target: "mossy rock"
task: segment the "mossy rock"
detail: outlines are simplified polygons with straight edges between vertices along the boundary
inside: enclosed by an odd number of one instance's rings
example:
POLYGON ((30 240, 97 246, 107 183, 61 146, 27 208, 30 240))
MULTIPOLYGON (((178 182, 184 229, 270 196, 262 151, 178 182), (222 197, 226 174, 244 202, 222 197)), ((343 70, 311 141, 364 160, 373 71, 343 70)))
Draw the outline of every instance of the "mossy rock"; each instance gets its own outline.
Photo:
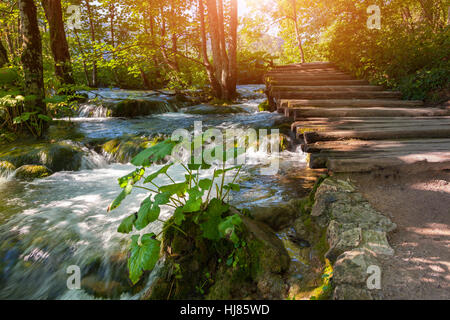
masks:
POLYGON ((191 107, 184 111, 184 113, 198 115, 220 114, 224 115, 225 114, 249 113, 246 110, 241 107, 237 106, 220 106, 202 105, 198 105, 200 106, 195 106, 191 107))
POLYGON ((105 153, 109 155, 115 161, 122 163, 127 163, 131 161, 131 159, 143 150, 152 146, 164 140, 164 136, 156 136, 152 138, 140 137, 134 137, 122 139, 115 139, 108 141, 101 145, 101 150, 105 153))
POLYGON ((270 110, 271 108, 268 101, 266 99, 265 101, 261 103, 258 105, 258 109, 260 112, 267 111, 272 111, 270 110))
POLYGON ((16 167, 11 163, 7 161, 0 161, 0 175, 5 174, 7 174, 16 170, 16 167))
MULTIPOLYGON (((145 299, 212 299, 275 298, 281 299, 284 286, 268 286, 264 284, 277 282, 289 268, 290 258, 281 241, 268 226, 241 215, 242 222, 241 238, 245 241, 246 245, 236 249, 231 241, 224 239, 217 242, 213 242, 202 237, 202 231, 193 221, 193 216, 189 216, 180 227, 187 234, 185 235, 173 228, 168 228, 164 233, 162 251, 164 255, 150 275, 153 280, 152 284, 144 296, 145 299), (232 252, 234 257, 231 265, 226 263, 232 252), (262 293, 259 287, 268 291, 262 293)), ((234 214, 238 210, 234 211, 225 214, 234 214)))
POLYGON ((46 167, 45 166, 37 165, 26 165, 19 167, 16 172, 15 177, 20 180, 31 181, 35 179, 38 179, 47 177, 51 175, 52 171, 46 167))
POLYGON ((65 171, 75 171, 80 169, 84 153, 81 147, 70 141, 62 141, 53 143, 45 142, 39 142, 23 143, 11 146, 10 145, 0 151, 0 160, 7 161, 18 167, 25 165, 42 165, 48 167, 52 172, 65 171))

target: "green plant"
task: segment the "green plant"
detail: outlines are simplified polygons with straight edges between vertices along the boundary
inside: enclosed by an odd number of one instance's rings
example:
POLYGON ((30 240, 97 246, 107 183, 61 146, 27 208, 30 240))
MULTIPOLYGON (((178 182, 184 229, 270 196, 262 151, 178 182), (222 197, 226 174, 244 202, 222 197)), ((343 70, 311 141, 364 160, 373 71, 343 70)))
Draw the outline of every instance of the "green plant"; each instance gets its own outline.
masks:
POLYGON ((0 118, 3 122, 0 127, 4 126, 11 131, 16 132, 23 127, 26 127, 31 134, 36 137, 40 137, 42 135, 44 128, 44 123, 52 120, 49 116, 42 114, 39 110, 33 111, 25 111, 25 103, 32 103, 36 99, 35 96, 10 95, 6 95, 0 98, 0 118))
MULTIPOLYGON (((221 169, 215 168, 211 177, 200 179, 201 170, 211 169, 211 165, 204 162, 200 164, 195 163, 192 156, 186 164, 179 162, 186 172, 184 181, 176 182, 167 171, 178 162, 173 158, 159 169, 154 169, 148 176, 145 171, 154 164, 162 161, 173 152, 180 143, 169 139, 159 143, 143 151, 133 158, 132 163, 138 168, 129 174, 118 179, 119 184, 122 190, 118 197, 109 205, 108 212, 118 207, 134 188, 146 190, 150 193, 141 204, 139 211, 125 218, 118 228, 118 232, 128 234, 134 230, 142 230, 152 222, 159 221, 164 223, 163 230, 157 235, 153 233, 147 233, 140 238, 138 234, 132 235, 131 240, 130 256, 128 262, 129 276, 134 285, 138 282, 144 271, 152 270, 159 258, 161 246, 161 241, 157 239, 167 228, 173 228, 177 231, 186 234, 182 225, 188 215, 200 229, 203 237, 214 242, 224 239, 230 240, 237 249, 242 243, 239 236, 242 221, 238 214, 226 214, 230 208, 224 201, 231 191, 239 191, 239 185, 235 183, 241 169, 242 165, 227 167, 225 155, 233 154, 233 160, 243 151, 237 148, 233 148, 219 157, 218 146, 204 145, 204 136, 200 136, 202 152, 212 155, 214 159, 222 162, 221 169), (166 222, 159 219, 161 206, 170 206, 174 211, 173 218, 166 222), (158 185, 154 180, 160 176, 166 176, 171 183, 164 185, 158 185), (226 174, 235 171, 231 182, 225 183, 226 174)), ((195 142, 187 145, 192 153, 195 142)))

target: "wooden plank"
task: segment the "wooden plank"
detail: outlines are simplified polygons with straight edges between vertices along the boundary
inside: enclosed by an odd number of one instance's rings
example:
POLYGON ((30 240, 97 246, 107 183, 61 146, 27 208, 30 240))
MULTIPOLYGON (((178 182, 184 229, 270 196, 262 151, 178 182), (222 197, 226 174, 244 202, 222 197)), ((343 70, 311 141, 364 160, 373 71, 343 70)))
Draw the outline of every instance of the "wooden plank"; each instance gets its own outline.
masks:
POLYGON ((334 99, 391 99, 399 99, 403 96, 401 92, 387 91, 352 91, 334 91, 330 92, 320 91, 282 91, 272 90, 272 96, 277 99, 309 99, 313 100, 334 99))
POLYGON ((405 108, 330 108, 294 108, 295 112, 295 120, 300 120, 305 118, 318 117, 334 117, 332 118, 341 117, 409 117, 432 116, 446 116, 450 115, 450 109, 449 111, 437 108, 413 108, 409 109, 405 108))
POLYGON ((352 76, 343 74, 338 74, 322 75, 318 74, 314 75, 289 74, 288 74, 279 74, 275 75, 271 75, 267 77, 272 81, 282 80, 297 81, 312 81, 310 82, 319 81, 342 80, 355 80, 352 76))
POLYGON ((329 152, 375 152, 384 151, 427 150, 450 150, 450 139, 414 139, 412 140, 377 140, 365 141, 361 140, 341 141, 325 141, 304 145, 303 150, 309 153, 318 153, 323 154, 329 152))
POLYGON ((372 91, 382 91, 385 89, 381 86, 369 85, 359 85, 354 86, 272 86, 271 89, 272 92, 287 91, 341 91, 339 92, 346 91, 350 92, 365 91, 363 92, 372 91))
POLYGON ((305 132, 303 135, 304 139, 307 144, 313 143, 319 141, 342 140, 354 139, 369 140, 405 139, 422 138, 450 138, 450 127, 446 126, 428 126, 430 127, 416 128, 392 128, 388 129, 384 128, 361 131, 350 130, 346 131, 331 131, 305 132))
POLYGON ((368 107, 407 107, 412 108, 417 107, 421 107, 424 105, 423 101, 417 100, 390 100, 354 99, 338 99, 316 100, 310 100, 306 99, 300 100, 288 100, 280 99, 280 106, 286 106, 292 108, 307 106, 312 107, 323 107, 330 108, 337 107, 335 108, 344 107, 357 107, 361 108, 368 107))
POLYGON ((271 86, 276 86, 280 85, 285 86, 285 85, 289 86, 292 85, 297 86, 295 85, 302 86, 315 86, 338 85, 369 85, 369 82, 365 80, 324 80, 310 81, 308 80, 304 81, 294 80, 290 80, 286 79, 288 80, 270 80, 269 82, 271 86))
POLYGON ((412 154, 404 156, 394 157, 373 157, 354 159, 330 159, 327 164, 329 170, 335 173, 368 172, 371 172, 376 170, 380 170, 390 168, 406 168, 414 166, 421 168, 423 170, 450 170, 450 152, 444 153, 436 153, 416 154, 412 154))

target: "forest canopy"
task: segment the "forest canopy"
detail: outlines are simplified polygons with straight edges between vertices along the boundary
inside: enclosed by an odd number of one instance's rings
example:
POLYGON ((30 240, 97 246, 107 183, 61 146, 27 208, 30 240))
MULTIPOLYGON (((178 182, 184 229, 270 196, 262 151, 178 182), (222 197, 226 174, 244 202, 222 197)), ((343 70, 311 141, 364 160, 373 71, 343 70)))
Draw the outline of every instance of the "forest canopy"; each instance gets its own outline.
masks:
POLYGON ((406 98, 439 100, 448 93, 450 40, 448 0, 394 0, 390 1, 312 0, 93 0, 3 0, 0 4, 0 37, 1 92, 2 104, 20 104, 19 108, 8 116, 0 112, 1 126, 16 130, 18 126, 26 128, 39 137, 49 120, 46 105, 52 97, 71 94, 82 88, 112 87, 139 89, 208 90, 218 99, 231 100, 236 97, 236 83, 262 83, 263 73, 275 64, 318 61, 331 61, 343 69, 373 82, 401 90, 406 98), (369 26, 373 19, 380 24, 374 28, 369 26))

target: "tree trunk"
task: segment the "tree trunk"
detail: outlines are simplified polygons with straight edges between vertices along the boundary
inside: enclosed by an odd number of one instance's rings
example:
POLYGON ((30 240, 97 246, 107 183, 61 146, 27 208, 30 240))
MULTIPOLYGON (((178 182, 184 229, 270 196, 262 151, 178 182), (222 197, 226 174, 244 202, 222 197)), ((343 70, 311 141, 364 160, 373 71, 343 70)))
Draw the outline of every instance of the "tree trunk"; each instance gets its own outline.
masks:
POLYGON ((237 74, 237 41, 238 35, 237 37, 238 19, 238 4, 237 0, 231 0, 230 5, 231 10, 230 17, 230 33, 229 56, 229 74, 228 93, 233 100, 236 96, 237 74))
MULTIPOLYGON (((43 100, 45 96, 44 90, 43 71, 42 46, 38 24, 36 7, 33 0, 20 0, 18 1, 22 35, 23 50, 21 58, 24 74, 25 85, 24 90, 25 95, 30 96, 34 96, 34 99, 26 103, 25 110, 27 112, 34 112, 36 111, 40 114, 46 114, 46 106, 43 100)), ((43 121, 40 119, 35 120, 38 124, 39 128, 36 128, 38 136, 42 134, 44 126, 43 121)), ((32 117, 38 118, 34 114, 32 117)))
POLYGON ((301 63, 305 63, 305 59, 304 52, 302 44, 302 41, 299 29, 297 15, 296 4, 296 0, 292 0, 293 10, 293 16, 296 34, 299 49, 301 57, 301 63))
POLYGON ((204 15, 204 10, 205 12, 203 0, 199 0, 199 13, 200 17, 199 18, 200 22, 201 34, 201 53, 203 61, 205 65, 206 70, 207 74, 214 96, 220 97, 222 92, 220 84, 215 76, 215 71, 209 60, 207 52, 207 42, 205 22, 204 15))
POLYGON ((72 74, 71 60, 70 57, 69 48, 66 37, 62 15, 61 0, 42 0, 42 4, 44 9, 45 15, 49 24, 50 38, 50 42, 52 53, 55 63, 55 73, 60 82, 66 84, 73 84, 74 80, 72 74))
POLYGON ((0 38, 0 67, 1 67, 8 63, 9 61, 8 57, 7 52, 0 38))
POLYGON ((220 46, 220 52, 222 63, 221 74, 222 98, 227 100, 231 100, 230 98, 230 94, 228 91, 229 69, 229 62, 228 58, 227 53, 224 24, 223 0, 217 0, 218 6, 218 15, 220 46))
MULTIPOLYGON (((207 0, 207 5, 209 26, 210 30, 211 42, 211 46, 213 58, 213 62, 215 77, 219 82, 222 78, 222 74, 223 64, 221 52, 218 15, 216 0, 207 0)), ((224 93, 222 90, 223 87, 221 83, 221 91, 216 98, 223 98, 224 93)))
MULTIPOLYGON (((91 7, 89 3, 89 0, 85 0, 85 2, 88 14, 88 18, 90 27, 90 31, 91 41, 92 46, 95 46, 96 37, 95 36, 95 30, 93 20, 91 7)), ((93 65, 92 70, 92 78, 91 83, 93 87, 97 87, 98 86, 97 75, 97 65, 95 59, 92 62, 93 65)), ((95 48, 94 50, 94 55, 95 53, 95 48)))

